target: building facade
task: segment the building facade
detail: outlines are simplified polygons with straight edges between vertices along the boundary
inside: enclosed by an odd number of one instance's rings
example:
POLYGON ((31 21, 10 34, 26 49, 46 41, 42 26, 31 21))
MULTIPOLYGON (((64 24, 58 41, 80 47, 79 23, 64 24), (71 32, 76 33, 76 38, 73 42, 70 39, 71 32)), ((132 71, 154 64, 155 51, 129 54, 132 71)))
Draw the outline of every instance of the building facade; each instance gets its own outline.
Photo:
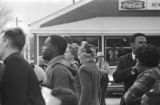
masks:
POLYGON ((52 35, 69 35, 73 38, 76 43, 80 44, 81 41, 85 40, 97 46, 99 51, 104 52, 106 60, 109 61, 109 65, 116 65, 119 56, 131 51, 129 41, 130 36, 134 33, 143 33, 147 35, 149 42, 159 47, 160 45, 159 40, 160 42, 160 0, 82 0, 72 5, 71 5, 59 11, 34 22, 29 25, 31 29, 30 31, 34 36, 35 53, 34 54, 35 58, 35 62, 37 63, 37 59, 41 54, 40 50, 43 44, 46 37, 52 35))

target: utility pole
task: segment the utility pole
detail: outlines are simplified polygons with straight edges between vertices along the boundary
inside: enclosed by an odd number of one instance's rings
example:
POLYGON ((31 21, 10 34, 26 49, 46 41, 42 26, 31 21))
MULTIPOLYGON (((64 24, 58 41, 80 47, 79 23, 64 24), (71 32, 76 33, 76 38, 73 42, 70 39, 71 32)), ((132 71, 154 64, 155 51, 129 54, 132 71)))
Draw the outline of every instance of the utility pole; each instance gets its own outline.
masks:
POLYGON ((18 18, 16 16, 16 27, 18 27, 18 18))
POLYGON ((75 0, 73 0, 73 4, 75 4, 75 0))

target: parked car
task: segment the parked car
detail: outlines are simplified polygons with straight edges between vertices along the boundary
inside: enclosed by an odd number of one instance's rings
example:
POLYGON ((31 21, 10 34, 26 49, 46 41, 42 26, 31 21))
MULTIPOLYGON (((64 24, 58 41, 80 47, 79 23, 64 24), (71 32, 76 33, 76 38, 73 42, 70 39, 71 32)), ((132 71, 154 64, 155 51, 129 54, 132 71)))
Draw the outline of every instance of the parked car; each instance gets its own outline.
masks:
POLYGON ((109 81, 107 89, 107 91, 106 95, 119 94, 123 94, 124 88, 124 87, 123 83, 115 83, 113 78, 113 74, 115 71, 117 66, 110 66, 109 69, 109 73, 108 78, 109 76, 109 81))

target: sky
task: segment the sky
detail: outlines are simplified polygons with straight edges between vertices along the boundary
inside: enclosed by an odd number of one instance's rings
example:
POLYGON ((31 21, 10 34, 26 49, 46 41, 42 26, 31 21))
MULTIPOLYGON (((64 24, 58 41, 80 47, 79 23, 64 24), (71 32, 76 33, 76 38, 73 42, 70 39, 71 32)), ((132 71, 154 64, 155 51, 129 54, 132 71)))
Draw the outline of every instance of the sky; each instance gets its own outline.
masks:
MULTIPOLYGON (((29 24, 46 16, 57 11, 66 7, 70 5, 72 5, 73 1, 74 0, 1 0, 0 3, 1 3, 11 10, 12 15, 12 19, 10 23, 10 27, 12 23, 12 25, 16 25, 16 17, 17 17, 19 21, 19 25, 24 24, 29 24)), ((75 2, 77 2, 80 0, 75 0, 75 2)))

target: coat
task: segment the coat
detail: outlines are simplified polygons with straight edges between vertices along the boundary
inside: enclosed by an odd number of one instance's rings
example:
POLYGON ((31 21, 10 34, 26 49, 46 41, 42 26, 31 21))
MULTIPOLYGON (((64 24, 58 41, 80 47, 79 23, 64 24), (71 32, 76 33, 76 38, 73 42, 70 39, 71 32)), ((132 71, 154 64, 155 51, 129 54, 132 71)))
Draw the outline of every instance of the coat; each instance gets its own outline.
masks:
POLYGON ((84 65, 83 64, 80 68, 77 75, 76 80, 76 88, 79 95, 79 105, 100 105, 100 89, 101 91, 100 86, 100 73, 97 66, 96 65, 94 61, 90 61, 86 62, 84 65))
MULTIPOLYGON (((129 53, 125 55, 120 57, 119 60, 119 62, 117 66, 116 70, 113 74, 114 81, 117 83, 125 82, 124 83, 124 93, 127 91, 134 82, 136 79, 138 75, 138 73, 135 73, 134 75, 131 73, 132 67, 137 63, 133 60, 132 55, 133 54, 129 53)), ((121 100, 121 105, 125 105, 122 99, 121 100)))
POLYGON ((74 75, 75 76, 77 72, 77 70, 76 70, 69 65, 71 64, 69 64, 64 56, 59 56, 55 58, 49 62, 48 67, 46 71, 47 79, 44 84, 46 86, 51 89, 54 89, 58 87, 68 88, 74 91, 75 91, 74 75))
POLYGON ((2 105, 45 105, 44 99, 43 99, 39 85, 38 81, 34 72, 32 68, 29 64, 20 54, 16 53, 9 55, 4 61, 4 65, 5 65, 3 77, 2 82, 2 105))

